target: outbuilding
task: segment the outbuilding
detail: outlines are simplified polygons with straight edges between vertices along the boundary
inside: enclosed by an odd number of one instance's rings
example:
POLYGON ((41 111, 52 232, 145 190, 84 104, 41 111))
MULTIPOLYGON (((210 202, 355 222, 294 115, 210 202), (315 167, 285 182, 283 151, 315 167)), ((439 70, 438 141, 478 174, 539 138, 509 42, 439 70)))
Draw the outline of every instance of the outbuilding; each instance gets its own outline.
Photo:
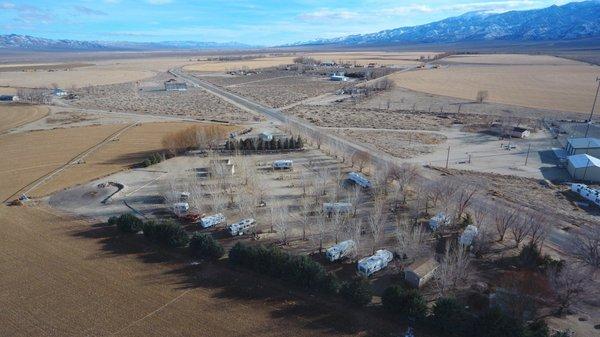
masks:
POLYGON ((587 137, 589 138, 572 138, 568 139, 566 144, 565 149, 568 155, 587 154, 594 157, 600 157, 600 140, 596 138, 587 137))
POLYGON ((572 178, 578 180, 587 181, 600 182, 600 159, 587 154, 579 154, 575 155, 567 156, 567 169, 572 178))
POLYGON ((411 286, 415 288, 420 288, 432 278, 439 267, 439 263, 433 258, 423 259, 419 260, 406 267, 404 271, 405 281, 411 286))
POLYGON ((178 82, 174 79, 171 79, 163 83, 166 91, 187 91, 187 84, 184 82, 178 82))

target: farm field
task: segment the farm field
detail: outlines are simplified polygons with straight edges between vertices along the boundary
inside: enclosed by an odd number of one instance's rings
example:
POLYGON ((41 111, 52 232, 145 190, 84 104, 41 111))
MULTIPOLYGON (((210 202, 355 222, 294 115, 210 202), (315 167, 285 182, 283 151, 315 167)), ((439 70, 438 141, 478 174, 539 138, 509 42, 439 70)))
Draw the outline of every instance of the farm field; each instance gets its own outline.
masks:
POLYGON ((7 336, 81 336, 85 335, 142 336, 249 336, 327 336, 334 330, 338 336, 364 335, 364 331, 351 328, 362 318, 329 312, 306 303, 288 294, 252 283, 252 278, 244 277, 242 283, 239 275, 233 272, 207 266, 190 267, 182 263, 173 263, 161 253, 135 239, 118 236, 114 228, 97 226, 53 213, 42 208, 0 206, 0 216, 3 220, 0 235, 3 239, 0 252, 4 257, 0 263, 0 282, 3 286, 0 295, 2 333, 7 336))
POLYGON ((49 108, 40 106, 20 105, 8 105, 0 104, 0 134, 14 128, 42 118, 49 114, 49 108))
POLYGON ((600 72, 600 67, 568 60, 557 60, 551 57, 533 57, 529 62, 525 56, 516 57, 516 64, 508 64, 510 57, 503 57, 499 55, 485 56, 475 55, 467 57, 458 58, 439 69, 432 69, 393 74, 390 77, 398 86, 435 95, 440 95, 475 100, 478 91, 485 90, 489 93, 489 102, 523 106, 527 107, 585 113, 589 112, 593 102, 595 90, 595 80, 600 72), (495 61, 500 64, 489 64, 495 61), (458 63, 462 60, 468 63, 458 63))

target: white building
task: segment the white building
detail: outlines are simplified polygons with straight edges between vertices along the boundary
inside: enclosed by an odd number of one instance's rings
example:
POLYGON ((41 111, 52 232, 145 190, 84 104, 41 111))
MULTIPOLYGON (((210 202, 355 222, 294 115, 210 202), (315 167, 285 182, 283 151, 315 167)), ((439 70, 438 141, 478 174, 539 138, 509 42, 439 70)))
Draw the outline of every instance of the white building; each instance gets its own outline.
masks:
POLYGON ((347 240, 339 243, 331 247, 326 250, 326 255, 327 259, 331 262, 338 260, 350 254, 355 248, 355 242, 352 240, 347 240))
POLYGON ((600 191, 598 190, 592 189, 587 186, 588 185, 583 184, 579 184, 573 183, 575 184, 571 184, 571 190, 576 193, 578 194, 585 199, 597 205, 598 206, 600 206, 600 191))
POLYGON ((358 185, 364 188, 371 188, 372 186, 371 182, 365 177, 361 174, 356 172, 350 172, 348 175, 348 179, 358 185))
POLYGON ((339 73, 334 73, 330 75, 330 80, 333 81, 340 81, 344 82, 348 81, 348 77, 344 75, 346 74, 342 72, 339 73))
POLYGON ((375 254, 371 256, 362 259, 358 261, 357 268, 359 273, 367 277, 368 277, 374 273, 383 269, 393 260, 393 253, 387 250, 377 250, 375 254))
POLYGON ((587 154, 575 154, 567 157, 567 169, 572 178, 578 180, 587 181, 600 182, 600 159, 587 154))
POLYGON ((594 157, 600 157, 600 140, 596 138, 591 138, 572 138, 568 139, 566 144, 565 149, 568 155, 584 154, 588 154, 594 157))

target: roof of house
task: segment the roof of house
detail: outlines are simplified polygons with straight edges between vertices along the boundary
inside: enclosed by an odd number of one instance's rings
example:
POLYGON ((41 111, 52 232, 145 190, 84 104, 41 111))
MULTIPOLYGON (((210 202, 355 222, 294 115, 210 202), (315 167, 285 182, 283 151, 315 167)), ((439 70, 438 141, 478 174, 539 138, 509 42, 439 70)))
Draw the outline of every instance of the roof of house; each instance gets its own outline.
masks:
POLYGON ((418 260, 406 268, 407 271, 411 271, 420 277, 426 276, 428 274, 436 269, 439 265, 439 263, 433 258, 427 258, 429 259, 424 259, 418 260))
POLYGON ((567 140, 568 144, 570 144, 572 148, 600 148, 600 140, 596 138, 592 138, 588 137, 589 138, 571 138, 567 140))
POLYGON ((578 154, 576 155, 568 156, 567 159, 570 164, 575 168, 596 167, 600 167, 600 159, 591 156, 587 154, 578 154))

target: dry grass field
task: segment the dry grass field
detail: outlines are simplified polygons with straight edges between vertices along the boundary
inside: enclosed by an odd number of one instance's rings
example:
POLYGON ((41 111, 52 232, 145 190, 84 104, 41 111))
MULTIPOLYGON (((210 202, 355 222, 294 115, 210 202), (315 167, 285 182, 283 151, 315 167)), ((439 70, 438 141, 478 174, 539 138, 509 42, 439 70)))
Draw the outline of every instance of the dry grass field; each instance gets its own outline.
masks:
POLYGON ((568 60, 563 60, 551 57, 526 56, 522 55, 515 57, 515 64, 509 64, 512 56, 492 55, 475 55, 456 58, 450 64, 439 69, 425 70, 394 74, 390 76, 398 86, 432 94, 475 100, 478 90, 487 90, 489 94, 488 101, 493 102, 537 108, 587 113, 591 109, 596 85, 595 80, 600 73, 600 67, 568 60), (457 62, 461 60, 469 63, 463 64, 457 62), (499 62, 493 65, 489 62, 499 62))
POLYGON ((48 107, 24 105, 8 105, 0 104, 0 134, 11 129, 47 116, 49 112, 48 107))
POLYGON ((556 66, 565 65, 581 65, 581 62, 547 55, 508 54, 476 54, 474 55, 454 55, 444 58, 441 63, 475 64, 506 65, 558 65, 556 66))
POLYGON ((3 243, 0 247, 0 254, 4 257, 0 262, 0 324, 3 336, 19 337, 49 336, 327 336, 334 332, 337 336, 365 335, 364 331, 354 330, 353 326, 364 319, 355 314, 342 318, 341 314, 311 305, 282 291, 258 285, 250 277, 207 265, 189 267, 182 263, 173 263, 159 251, 144 244, 144 240, 119 236, 114 228, 98 226, 55 214, 40 208, 0 206, 0 218, 4 219, 0 231, 3 243))

